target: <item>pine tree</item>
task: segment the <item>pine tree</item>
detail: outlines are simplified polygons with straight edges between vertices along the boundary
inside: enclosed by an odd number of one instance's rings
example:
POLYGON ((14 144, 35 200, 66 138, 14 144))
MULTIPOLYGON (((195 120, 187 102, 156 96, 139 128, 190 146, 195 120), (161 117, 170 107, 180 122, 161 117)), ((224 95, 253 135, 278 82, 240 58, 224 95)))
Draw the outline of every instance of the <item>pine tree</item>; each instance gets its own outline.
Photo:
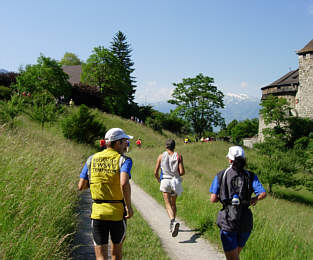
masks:
POLYGON ((114 54, 121 62, 123 64, 126 71, 126 77, 125 81, 128 91, 128 102, 130 103, 134 103, 134 98, 136 85, 133 83, 137 82, 135 81, 135 77, 131 76, 131 74, 135 69, 133 68, 134 62, 132 62, 131 58, 131 54, 132 50, 129 43, 127 43, 127 37, 120 31, 118 31, 113 38, 110 49, 114 54))

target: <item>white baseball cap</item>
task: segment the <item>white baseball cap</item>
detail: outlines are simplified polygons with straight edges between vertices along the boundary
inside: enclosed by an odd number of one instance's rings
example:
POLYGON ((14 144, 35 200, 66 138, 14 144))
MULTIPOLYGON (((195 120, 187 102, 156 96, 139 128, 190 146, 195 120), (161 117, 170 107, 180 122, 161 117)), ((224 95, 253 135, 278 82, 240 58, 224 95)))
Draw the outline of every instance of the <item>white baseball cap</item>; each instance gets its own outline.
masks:
POLYGON ((236 157, 241 157, 245 158, 245 154, 243 148, 239 146, 233 146, 229 148, 229 151, 227 155, 225 156, 229 159, 233 161, 234 161, 236 157))
POLYGON ((105 140, 110 141, 114 141, 119 140, 124 138, 129 139, 133 139, 133 136, 127 135, 125 133, 122 129, 118 128, 110 128, 112 129, 108 130, 105 136, 105 140))

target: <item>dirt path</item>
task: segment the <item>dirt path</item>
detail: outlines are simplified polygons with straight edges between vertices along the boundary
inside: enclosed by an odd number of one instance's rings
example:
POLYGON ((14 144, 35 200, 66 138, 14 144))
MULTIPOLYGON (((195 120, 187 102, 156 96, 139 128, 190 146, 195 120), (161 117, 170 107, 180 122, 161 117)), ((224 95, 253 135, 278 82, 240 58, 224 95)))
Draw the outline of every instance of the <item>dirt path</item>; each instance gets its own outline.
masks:
POLYGON ((169 232, 169 219, 167 214, 165 208, 158 204, 157 202, 141 189, 133 182, 131 183, 132 191, 132 202, 143 217, 160 238, 163 247, 171 259, 188 260, 213 259, 211 260, 225 259, 224 254, 217 252, 216 248, 215 248, 205 240, 201 238, 199 234, 194 230, 192 230, 184 224, 184 222, 177 218, 180 223, 180 229, 177 237, 173 238, 169 232))
MULTIPOLYGON (((214 260, 225 259, 224 254, 217 252, 216 248, 200 237, 200 234, 186 226, 181 220, 177 219, 181 224, 178 236, 174 238, 169 233, 168 228, 169 220, 165 208, 160 205, 133 182, 131 182, 132 194, 132 203, 140 213, 153 230, 160 238, 163 247, 171 259, 188 260, 210 259, 214 260)), ((95 259, 91 235, 90 218, 90 210, 91 200, 89 190, 82 192, 79 211, 79 229, 74 239, 74 248, 72 256, 74 260, 84 260, 95 259)))
POLYGON ((74 237, 72 259, 77 260, 87 260, 96 259, 95 257, 94 248, 92 240, 91 227, 91 222, 90 218, 91 212, 91 206, 92 202, 89 189, 82 192, 81 191, 78 212, 78 230, 74 237))

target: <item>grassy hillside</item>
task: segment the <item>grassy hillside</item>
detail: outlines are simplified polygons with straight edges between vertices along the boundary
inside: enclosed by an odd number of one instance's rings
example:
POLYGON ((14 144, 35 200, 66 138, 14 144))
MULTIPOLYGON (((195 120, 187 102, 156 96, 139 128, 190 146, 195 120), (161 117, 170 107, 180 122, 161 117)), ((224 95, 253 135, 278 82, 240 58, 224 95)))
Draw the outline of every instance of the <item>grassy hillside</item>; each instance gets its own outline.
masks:
MULTIPOLYGON (((312 225, 313 209, 312 205, 313 195, 306 193, 306 201, 311 201, 311 204, 302 204, 269 196, 266 200, 260 202, 252 209, 254 216, 254 229, 246 247, 241 254, 243 259, 263 259, 311 259, 311 247, 313 240, 313 232, 312 225)), ((221 142, 184 144, 182 139, 176 138, 178 151, 183 154, 186 171, 183 184, 184 190, 182 197, 178 199, 178 215, 184 219, 188 224, 197 229, 207 238, 220 246, 218 227, 215 224, 216 216, 222 205, 209 203, 209 187, 216 173, 220 170, 227 167, 226 153, 230 144, 221 142)), ((143 139, 143 146, 140 150, 133 145, 129 154, 134 159, 133 180, 160 202, 163 203, 158 184, 153 175, 154 168, 157 156, 164 150, 164 143, 169 134, 159 135, 147 128, 128 121, 121 121, 114 116, 104 115, 104 119, 109 127, 121 126, 128 133, 143 139)), ((257 154, 252 150, 246 149, 248 160, 256 160, 257 154)), ((297 196, 302 197, 301 192, 297 192, 297 196)))
MULTIPOLYGON (((65 139, 57 126, 42 130, 39 125, 24 118, 19 118, 17 128, 12 132, 0 127, 0 173, 1 177, 0 188, 0 259, 68 259, 71 251, 71 243, 77 222, 76 204, 78 198, 77 185, 80 171, 87 157, 96 151, 93 147, 74 143, 65 139)), ((159 239, 153 233, 138 213, 129 222, 128 236, 124 249, 124 255, 129 259, 168 259, 161 246, 159 239)))
MULTIPOLYGON (((17 132, 12 134, 0 129, 0 169, 2 180, 0 184, 1 205, 0 218, 0 259, 61 259, 67 257, 68 245, 72 233, 75 227, 75 220, 73 214, 77 197, 76 187, 78 175, 88 155, 94 152, 92 147, 81 145, 65 140, 57 127, 43 131, 35 124, 24 119, 19 126, 17 132)), ((183 139, 166 132, 161 135, 144 126, 135 123, 129 120, 123 120, 116 116, 98 112, 98 116, 104 123, 108 129, 112 127, 122 127, 126 133, 142 139, 142 148, 137 148, 132 140, 129 156, 133 157, 134 165, 132 172, 133 180, 160 202, 163 203, 158 184, 153 175, 153 171, 157 157, 164 149, 165 140, 169 137, 174 137, 177 143, 177 151, 183 154, 186 171, 183 184, 184 190, 183 194, 178 200, 178 215, 182 218, 192 227, 198 229, 203 236, 220 246, 218 229, 215 224, 217 212, 222 206, 209 203, 209 187, 216 173, 227 166, 225 155, 230 144, 218 142, 200 144, 202 143, 183 145, 183 139)), ((242 259, 310 259, 313 240, 312 220, 313 206, 270 197, 260 202, 252 210, 254 214, 254 230, 242 255, 242 259)), ((151 235, 145 232, 133 230, 133 237, 129 236, 125 244, 125 252, 131 260, 141 249, 143 259, 160 259, 157 254, 153 255, 154 250, 160 247, 156 238, 151 241, 145 242, 151 235), (139 235, 144 233, 145 238, 137 239, 139 235), (146 243, 148 248, 147 252, 142 252, 147 247, 142 248, 146 243)), ((129 221, 129 228, 136 228, 136 223, 142 223, 137 213, 135 218, 129 221)), ((251 150, 246 150, 248 158, 254 159, 257 155, 251 150)))
MULTIPOLYGON (((302 204, 279 199, 270 196, 265 200, 260 202, 252 209, 254 216, 254 230, 242 254, 243 259, 262 259, 310 259, 312 255, 311 250, 311 246, 313 243, 313 233, 312 224, 313 210, 312 206, 302 204)), ((207 144, 181 144, 177 146, 177 150, 183 154, 186 171, 183 184, 184 190, 182 197, 178 199, 178 215, 182 218, 194 228, 198 229, 206 238, 220 245, 218 228, 215 224, 217 214, 222 205, 216 204, 209 203, 209 187, 216 173, 220 170, 227 167, 227 162, 225 157, 229 144, 223 143, 215 142, 207 144)), ((149 193, 162 203, 162 200, 158 184, 153 176, 153 170, 156 158, 162 149, 158 148, 145 148, 132 151, 132 156, 135 162, 134 175, 134 181, 136 182, 149 193)), ((256 156, 253 151, 247 151, 247 158, 256 156)))

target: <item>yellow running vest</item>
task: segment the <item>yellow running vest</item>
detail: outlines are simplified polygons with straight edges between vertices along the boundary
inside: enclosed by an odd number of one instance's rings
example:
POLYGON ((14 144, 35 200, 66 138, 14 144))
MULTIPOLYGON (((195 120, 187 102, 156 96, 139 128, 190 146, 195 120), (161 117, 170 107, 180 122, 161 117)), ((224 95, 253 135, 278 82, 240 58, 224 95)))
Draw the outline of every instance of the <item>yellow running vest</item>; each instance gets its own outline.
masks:
POLYGON ((90 188, 92 199, 98 203, 93 202, 92 207, 92 211, 91 218, 93 219, 118 221, 123 219, 124 208, 123 203, 118 201, 123 200, 123 196, 120 185, 120 166, 119 164, 121 156, 118 152, 110 148, 95 154, 92 159, 91 163, 90 172, 90 188), (115 201, 113 202, 102 202, 104 201, 115 201))

